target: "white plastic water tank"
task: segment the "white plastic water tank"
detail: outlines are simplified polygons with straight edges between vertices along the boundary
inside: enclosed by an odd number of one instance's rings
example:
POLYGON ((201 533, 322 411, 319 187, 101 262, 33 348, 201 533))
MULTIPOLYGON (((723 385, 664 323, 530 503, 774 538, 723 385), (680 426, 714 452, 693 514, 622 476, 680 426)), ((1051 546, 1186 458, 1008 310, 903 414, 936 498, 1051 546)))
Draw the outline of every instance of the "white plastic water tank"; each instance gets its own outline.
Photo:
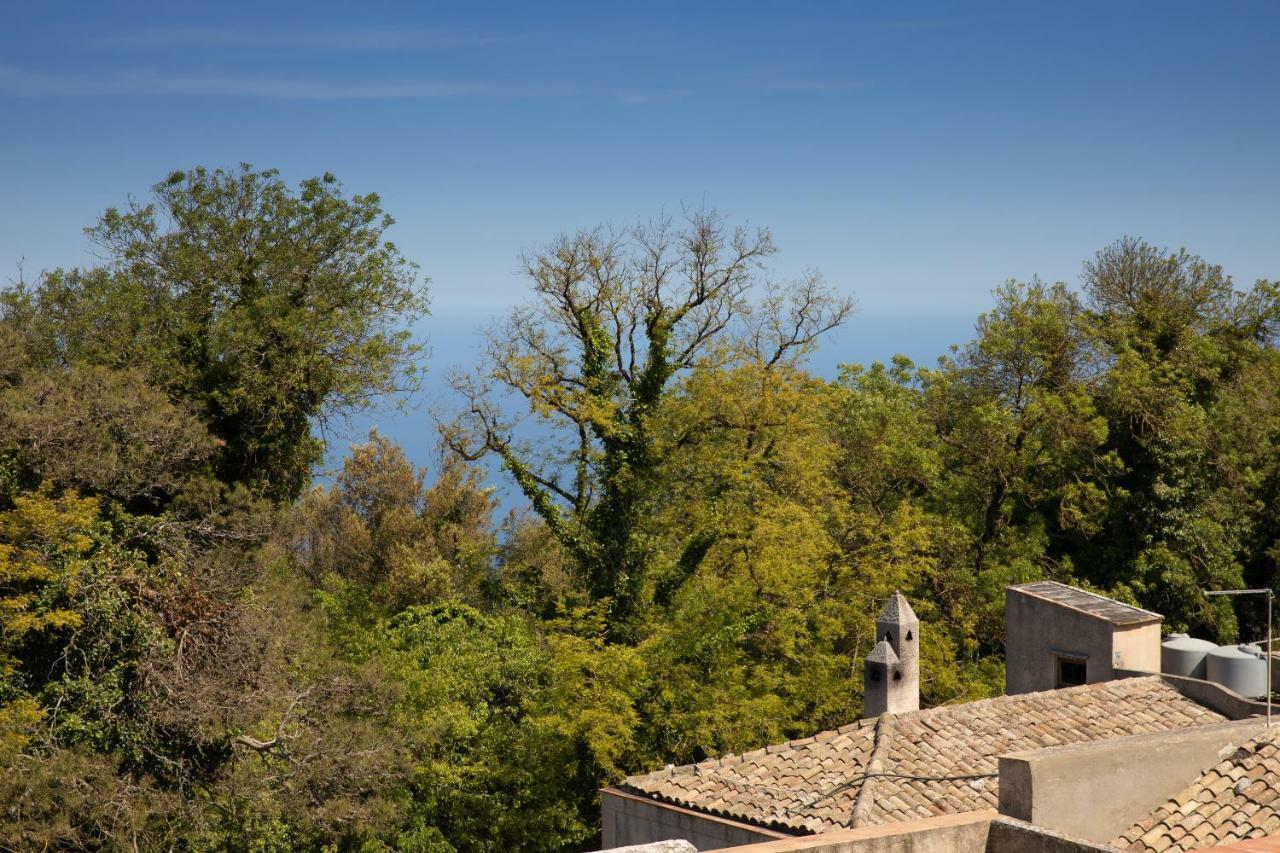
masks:
POLYGON ((1215 643, 1201 639, 1193 638, 1184 633, 1173 633, 1161 644, 1161 673, 1206 679, 1206 660, 1208 653, 1218 648, 1215 643))
POLYGON ((1207 653, 1206 666, 1208 680, 1218 683, 1245 697, 1254 698, 1265 696, 1267 692, 1267 665, 1260 647, 1250 644, 1223 646, 1207 653))

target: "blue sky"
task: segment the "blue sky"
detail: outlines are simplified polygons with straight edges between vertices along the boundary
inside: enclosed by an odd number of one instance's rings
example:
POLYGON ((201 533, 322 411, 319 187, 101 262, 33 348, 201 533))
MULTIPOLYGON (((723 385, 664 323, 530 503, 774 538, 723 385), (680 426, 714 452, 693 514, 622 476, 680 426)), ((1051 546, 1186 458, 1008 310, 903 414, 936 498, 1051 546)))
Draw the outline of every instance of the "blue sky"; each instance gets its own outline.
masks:
MULTIPOLYGON (((522 298, 516 254, 565 230, 706 204, 775 232, 782 275, 813 266, 857 298, 861 310, 819 357, 818 368, 904 352, 926 359, 966 336, 992 287, 1008 277, 1076 280, 1083 259, 1125 233, 1192 250, 1224 265, 1241 283, 1280 275, 1280 8, 1275 2, 871 3, 324 3, 21 3, 0 1, 0 275, 91 261, 80 230, 103 209, 145 189, 173 168, 245 162, 279 167, 291 179, 332 171, 353 191, 378 191, 399 222, 392 236, 432 279, 435 314, 421 329, 435 342, 437 375, 467 357, 472 326, 522 298)), ((421 428, 421 418, 396 426, 407 440, 421 428)))

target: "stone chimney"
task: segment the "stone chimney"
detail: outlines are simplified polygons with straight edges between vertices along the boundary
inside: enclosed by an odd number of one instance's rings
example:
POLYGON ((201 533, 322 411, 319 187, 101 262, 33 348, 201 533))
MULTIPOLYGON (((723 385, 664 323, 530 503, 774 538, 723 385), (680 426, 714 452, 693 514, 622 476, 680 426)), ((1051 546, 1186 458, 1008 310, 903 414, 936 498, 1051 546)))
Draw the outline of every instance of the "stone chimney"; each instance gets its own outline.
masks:
POLYGON ((919 622, 906 599, 896 591, 889 599, 876 622, 877 644, 865 660, 864 673, 864 717, 872 717, 887 713, 903 713, 919 710, 919 622))

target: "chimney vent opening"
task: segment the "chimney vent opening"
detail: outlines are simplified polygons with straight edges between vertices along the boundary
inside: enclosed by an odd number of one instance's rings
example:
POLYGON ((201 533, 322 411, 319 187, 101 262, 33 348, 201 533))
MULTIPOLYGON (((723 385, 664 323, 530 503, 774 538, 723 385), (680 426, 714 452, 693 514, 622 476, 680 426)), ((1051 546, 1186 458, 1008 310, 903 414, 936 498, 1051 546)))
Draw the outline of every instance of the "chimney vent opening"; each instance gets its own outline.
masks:
POLYGON ((863 713, 866 718, 878 717, 885 713, 904 713, 919 710, 918 620, 906 599, 896 591, 886 603, 875 623, 875 636, 878 640, 866 657, 863 675, 863 713))

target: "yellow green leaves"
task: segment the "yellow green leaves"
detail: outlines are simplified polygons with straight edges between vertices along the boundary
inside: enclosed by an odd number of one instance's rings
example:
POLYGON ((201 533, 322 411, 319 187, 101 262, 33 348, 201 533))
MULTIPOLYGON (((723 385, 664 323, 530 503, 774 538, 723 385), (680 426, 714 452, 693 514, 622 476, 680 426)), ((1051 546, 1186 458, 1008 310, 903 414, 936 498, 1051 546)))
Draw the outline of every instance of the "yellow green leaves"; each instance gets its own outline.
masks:
POLYGON ((0 766, 8 766, 7 762, 15 754, 24 749, 31 740, 36 726, 42 720, 43 716, 38 704, 32 700, 23 698, 10 701, 0 701, 0 766))
POLYGON ((98 500, 91 498, 80 498, 70 493, 55 497, 47 484, 35 493, 15 498, 13 507, 0 514, 0 636, 7 647, 32 631, 49 631, 75 627, 81 623, 81 615, 65 607, 66 594, 74 590, 83 562, 95 542, 89 532, 98 519, 98 500))
POLYGON ((69 494, 54 496, 48 483, 37 492, 15 498, 13 507, 0 513, 0 762, 24 748, 33 736, 35 726, 43 717, 38 701, 21 695, 13 679, 22 661, 18 649, 29 636, 77 628, 84 622, 82 614, 67 606, 94 541, 89 532, 98 519, 98 501, 69 494))

